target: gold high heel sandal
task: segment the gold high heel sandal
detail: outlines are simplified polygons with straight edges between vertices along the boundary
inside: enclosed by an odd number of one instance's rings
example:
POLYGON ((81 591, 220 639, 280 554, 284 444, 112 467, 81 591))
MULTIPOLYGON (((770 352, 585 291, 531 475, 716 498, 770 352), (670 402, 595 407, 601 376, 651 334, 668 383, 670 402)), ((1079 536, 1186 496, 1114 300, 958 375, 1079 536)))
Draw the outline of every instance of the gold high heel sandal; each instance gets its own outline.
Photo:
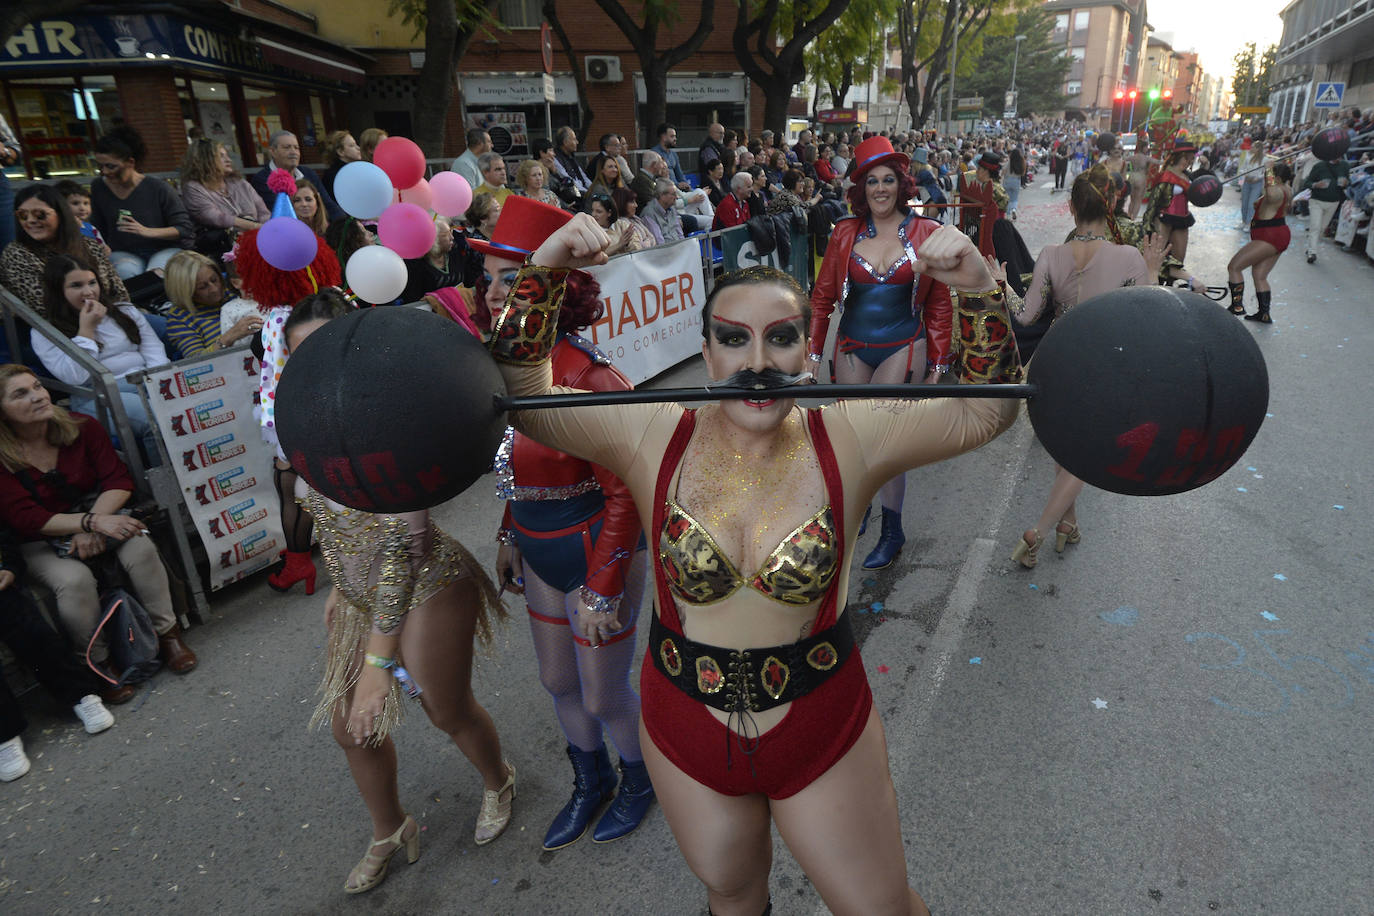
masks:
POLYGON ((1057 553, 1062 553, 1068 544, 1078 544, 1081 540, 1081 534, 1076 523, 1061 521, 1056 525, 1056 543, 1055 548, 1057 553), (1068 530, 1064 530, 1067 525, 1068 530))
POLYGON ((516 768, 508 762, 505 764, 509 777, 499 790, 484 789, 482 804, 476 824, 474 838, 476 845, 484 845, 491 842, 501 835, 509 824, 512 816, 512 803, 516 796, 516 768), (502 802, 502 798, 508 791, 510 795, 502 802))
POLYGON ((1035 535, 1033 543, 1026 541, 1024 534, 1019 538, 1011 558, 1026 568, 1034 568, 1038 562, 1038 552, 1043 542, 1044 538, 1039 534, 1038 529, 1031 529, 1035 535))
POLYGON ((401 826, 389 837, 371 842, 364 856, 350 873, 344 889, 347 894, 359 894, 370 890, 382 883, 386 876, 391 859, 404 848, 408 865, 414 863, 419 858, 419 828, 408 814, 401 826), (375 851, 377 847, 395 843, 393 848, 383 854, 375 851), (414 829, 412 835, 406 839, 404 835, 408 828, 414 829), (376 872, 367 873, 371 868, 376 868, 376 872), (353 883, 356 876, 359 880, 358 885, 353 883))

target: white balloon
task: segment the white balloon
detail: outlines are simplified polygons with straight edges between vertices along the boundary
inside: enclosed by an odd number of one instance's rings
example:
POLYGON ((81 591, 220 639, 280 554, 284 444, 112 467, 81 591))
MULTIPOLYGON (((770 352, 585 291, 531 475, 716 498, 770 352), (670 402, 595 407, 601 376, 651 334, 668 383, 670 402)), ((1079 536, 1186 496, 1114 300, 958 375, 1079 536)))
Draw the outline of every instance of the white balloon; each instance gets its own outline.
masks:
POLYGON ((358 250, 351 255, 346 265, 345 276, 348 284, 356 296, 364 301, 375 304, 388 304, 394 302, 404 290, 408 277, 404 260, 391 249, 378 245, 371 245, 358 250))

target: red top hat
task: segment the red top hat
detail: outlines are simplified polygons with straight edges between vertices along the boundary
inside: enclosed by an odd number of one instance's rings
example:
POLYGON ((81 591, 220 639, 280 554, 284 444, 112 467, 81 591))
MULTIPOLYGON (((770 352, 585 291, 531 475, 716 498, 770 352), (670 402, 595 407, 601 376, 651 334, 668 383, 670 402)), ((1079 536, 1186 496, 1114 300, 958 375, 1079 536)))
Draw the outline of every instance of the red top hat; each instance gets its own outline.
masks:
POLYGON ((512 195, 507 198, 492 234, 491 240, 470 239, 466 244, 482 253, 520 262, 573 217, 566 211, 524 196, 512 195))
POLYGON ((857 184, 865 172, 878 165, 890 165, 902 171, 909 169, 910 161, 906 154, 895 151, 887 137, 875 136, 861 142, 855 149, 853 158, 854 166, 851 179, 857 184))

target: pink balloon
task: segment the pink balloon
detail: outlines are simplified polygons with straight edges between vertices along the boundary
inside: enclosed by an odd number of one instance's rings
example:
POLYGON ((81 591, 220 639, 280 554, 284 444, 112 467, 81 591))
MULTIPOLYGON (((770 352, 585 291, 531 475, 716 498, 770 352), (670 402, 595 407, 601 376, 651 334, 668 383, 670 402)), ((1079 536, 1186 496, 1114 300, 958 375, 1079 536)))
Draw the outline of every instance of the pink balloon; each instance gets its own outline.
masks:
POLYGON ((404 258, 410 259, 422 257, 430 251, 436 238, 436 227, 426 210, 412 203, 395 203, 384 211, 378 222, 378 235, 382 244, 404 258))
POLYGON ((445 170, 435 174, 428 182, 432 198, 431 209, 443 216, 456 218, 465 213, 472 201, 472 190, 466 179, 458 173, 445 170))
POLYGON ((401 201, 415 204, 426 210, 433 209, 432 192, 429 182, 422 178, 418 183, 401 191, 400 196, 401 201))
POLYGON ((395 188, 410 188, 424 177, 426 165, 422 151, 413 141, 403 137, 388 137, 380 142, 375 150, 373 162, 387 174, 395 188))

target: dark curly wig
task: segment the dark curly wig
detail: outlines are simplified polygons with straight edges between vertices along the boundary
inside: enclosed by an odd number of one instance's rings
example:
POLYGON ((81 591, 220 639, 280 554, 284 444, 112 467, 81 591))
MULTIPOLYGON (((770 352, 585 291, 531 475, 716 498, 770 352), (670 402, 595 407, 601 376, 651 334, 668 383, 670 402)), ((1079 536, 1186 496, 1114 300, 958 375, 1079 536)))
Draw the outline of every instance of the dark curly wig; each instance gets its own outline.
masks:
MULTIPOLYGON (((567 274, 566 287, 558 318, 558 329, 560 333, 574 333, 582 330, 597 322, 604 315, 605 305, 601 298, 601 289, 597 280, 583 271, 573 270, 567 274)), ((490 328, 492 324, 492 315, 486 303, 489 286, 484 271, 475 285, 475 309, 474 320, 480 328, 490 328)))
MULTIPOLYGON (((846 191, 846 197, 854 215, 866 221, 870 214, 865 191, 865 184, 863 180, 857 180, 846 191)), ((917 182, 910 172, 890 163, 883 163, 896 173, 898 178, 898 191, 902 202, 900 206, 904 209, 908 207, 908 202, 916 196, 917 182)), ((864 174, 863 179, 868 177, 864 174)))

